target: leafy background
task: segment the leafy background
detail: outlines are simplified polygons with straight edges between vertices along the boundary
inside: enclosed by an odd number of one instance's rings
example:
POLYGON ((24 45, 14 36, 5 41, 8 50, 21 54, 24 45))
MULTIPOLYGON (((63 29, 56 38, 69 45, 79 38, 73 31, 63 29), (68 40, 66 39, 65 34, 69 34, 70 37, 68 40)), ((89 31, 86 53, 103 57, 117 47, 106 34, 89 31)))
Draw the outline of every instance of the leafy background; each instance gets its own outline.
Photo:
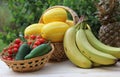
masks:
MULTIPOLYGON (((0 45, 2 44, 2 46, 0 46, 0 52, 4 46, 5 47, 7 45, 16 38, 18 37, 19 32, 23 32, 25 28, 31 24, 36 23, 38 22, 40 17, 45 10, 49 7, 56 5, 63 5, 69 7, 75 11, 79 16, 84 15, 88 18, 88 21, 87 21, 90 26, 91 26, 92 30, 96 37, 98 37, 98 31, 100 26, 100 22, 99 22, 96 14, 97 10, 95 6, 95 2, 96 3, 100 0, 0 0, 0 45)), ((69 14, 69 18, 72 19, 70 15, 69 14)))

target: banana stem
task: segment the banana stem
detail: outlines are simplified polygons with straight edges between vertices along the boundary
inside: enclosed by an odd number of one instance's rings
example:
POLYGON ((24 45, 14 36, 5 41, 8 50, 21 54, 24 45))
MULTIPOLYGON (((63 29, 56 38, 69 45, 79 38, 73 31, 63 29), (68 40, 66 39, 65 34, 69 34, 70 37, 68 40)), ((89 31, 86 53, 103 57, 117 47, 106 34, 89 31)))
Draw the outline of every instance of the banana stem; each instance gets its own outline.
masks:
POLYGON ((74 26, 77 32, 80 28, 81 24, 84 20, 84 16, 81 16, 77 24, 74 26))
POLYGON ((87 29, 91 30, 90 26, 85 22, 85 21, 81 23, 80 29, 87 29))
POLYGON ((81 16, 77 24, 75 25, 78 25, 84 21, 84 16, 81 16))
POLYGON ((83 21, 80 25, 80 29, 86 29, 86 23, 84 22, 83 21))
POLYGON ((77 29, 75 30, 83 29, 87 29, 91 30, 90 26, 86 23, 86 20, 84 16, 81 16, 78 22, 74 27, 77 29))
POLYGON ((77 30, 82 29, 90 29, 89 25, 86 23, 87 18, 86 18, 83 16, 81 16, 78 22, 75 26, 75 27, 77 30))

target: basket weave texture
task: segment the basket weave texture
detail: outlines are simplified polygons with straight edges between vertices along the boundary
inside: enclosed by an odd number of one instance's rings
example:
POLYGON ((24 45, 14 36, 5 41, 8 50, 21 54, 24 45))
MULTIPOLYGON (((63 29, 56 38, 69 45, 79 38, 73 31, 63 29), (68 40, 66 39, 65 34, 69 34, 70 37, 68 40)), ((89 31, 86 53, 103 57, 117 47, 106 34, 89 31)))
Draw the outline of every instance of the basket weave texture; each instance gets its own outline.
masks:
MULTIPOLYGON (((10 68, 12 68, 13 71, 18 72, 28 72, 35 71, 39 70, 44 67, 47 62, 48 62, 50 58, 52 53, 53 53, 54 49, 54 47, 55 46, 51 45, 52 46, 52 50, 48 53, 42 56, 36 57, 31 59, 25 60, 12 61, 6 60, 1 57, 1 60, 5 62, 10 68)), ((4 56, 4 52, 3 53, 2 51, 1 56, 4 56)))
MULTIPOLYGON (((53 43, 55 49, 54 50, 51 56, 50 61, 53 62, 59 62, 57 61, 61 62, 59 61, 64 61, 68 59, 64 51, 63 42, 55 42, 57 43, 53 43)), ((43 14, 49 10, 55 8, 63 8, 64 9, 71 14, 72 17, 74 22, 74 26, 79 20, 79 19, 78 15, 74 12, 76 11, 74 11, 70 8, 65 6, 61 6, 57 5, 58 6, 53 6, 44 11, 44 13, 43 14)), ((42 15, 39 20, 39 23, 43 23, 42 15)))

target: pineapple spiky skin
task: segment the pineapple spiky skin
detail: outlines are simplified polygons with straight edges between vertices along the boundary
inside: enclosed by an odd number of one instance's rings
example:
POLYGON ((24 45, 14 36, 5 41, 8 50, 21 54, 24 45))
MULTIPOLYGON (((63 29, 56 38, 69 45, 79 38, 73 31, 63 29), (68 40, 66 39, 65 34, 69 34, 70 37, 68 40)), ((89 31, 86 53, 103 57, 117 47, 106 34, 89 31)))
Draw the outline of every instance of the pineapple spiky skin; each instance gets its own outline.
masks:
POLYGON ((111 23, 106 25, 102 25, 100 28, 99 35, 100 41, 106 44, 107 45, 113 46, 116 47, 120 47, 120 22, 114 22, 116 23, 111 23))
POLYGON ((100 0, 100 2, 97 6, 98 12, 98 16, 102 26, 100 28, 99 33, 99 37, 100 41, 101 41, 107 45, 113 46, 116 47, 120 47, 120 0, 100 0))

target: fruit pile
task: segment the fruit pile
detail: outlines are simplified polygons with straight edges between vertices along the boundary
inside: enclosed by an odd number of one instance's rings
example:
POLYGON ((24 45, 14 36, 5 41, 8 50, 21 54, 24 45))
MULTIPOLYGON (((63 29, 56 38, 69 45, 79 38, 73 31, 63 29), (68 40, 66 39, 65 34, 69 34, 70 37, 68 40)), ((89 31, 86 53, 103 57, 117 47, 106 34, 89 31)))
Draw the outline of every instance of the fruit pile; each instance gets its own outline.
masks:
POLYGON ((14 57, 16 53, 17 53, 20 46, 21 46, 23 42, 20 38, 16 38, 18 39, 14 39, 16 40, 12 42, 14 43, 12 43, 7 47, 3 49, 3 51, 5 54, 3 57, 2 55, 3 59, 8 60, 14 60, 14 57))
POLYGON ((118 59, 120 59, 120 48, 115 47, 111 47, 107 45, 104 44, 97 39, 92 32, 88 24, 84 22, 83 23, 81 19, 81 22, 78 22, 78 25, 72 27, 67 30, 64 37, 64 43, 63 41, 65 52, 70 61, 77 66, 81 67, 82 68, 91 68, 96 66, 100 66, 104 65, 105 66, 109 65, 113 65, 117 63, 118 59))
POLYGON ((8 47, 4 48, 3 53, 4 51, 3 59, 8 60, 20 60, 29 59, 40 56, 47 54, 51 49, 50 43, 47 43, 47 41, 45 39, 38 35, 37 36, 33 35, 29 35, 31 36, 26 36, 23 38, 22 36, 22 40, 19 38, 16 39, 11 43, 10 44, 8 47))
POLYGON ((31 36, 26 35, 24 38, 27 40, 27 44, 33 47, 30 47, 33 49, 37 47, 37 46, 46 42, 46 40, 40 36, 39 35, 35 36, 36 35, 29 35, 31 36))
POLYGON ((65 9, 61 8, 54 8, 47 10, 41 17, 41 21, 40 19, 39 23, 35 23, 30 25, 27 27, 26 28, 24 32, 24 35, 41 35, 41 37, 42 37, 49 41, 54 42, 62 42, 64 37, 64 35, 66 31, 69 27, 73 26, 73 24, 74 24, 72 20, 68 20, 67 15, 67 13, 65 9))
POLYGON ((72 10, 67 7, 61 6, 57 6, 48 8, 43 14, 42 14, 38 23, 34 23, 25 28, 24 33, 25 36, 34 35, 39 35, 43 38, 48 41, 52 41, 51 42, 54 46, 54 52, 53 52, 51 57, 50 60, 53 61, 60 61, 67 60, 67 59, 66 55, 64 51, 63 44, 64 35, 67 29, 74 25, 77 21, 76 22, 74 21, 73 23, 73 20, 69 20, 68 15, 67 17, 68 13, 69 12, 72 16, 73 18, 74 19, 76 18, 74 17, 73 16, 74 15, 75 15, 77 20, 80 19, 76 16, 78 15, 75 13, 72 14, 71 12, 73 12, 72 10))
POLYGON ((40 56, 46 54, 52 49, 50 44, 48 41, 53 42, 51 43, 62 42, 64 46, 63 46, 65 53, 70 61, 77 66, 83 68, 90 68, 98 66, 104 66, 113 65, 117 63, 118 59, 120 59, 120 48, 116 47, 112 47, 104 44, 97 39, 92 32, 88 24, 84 21, 84 17, 81 17, 79 21, 76 25, 73 25, 73 21, 69 21, 67 17, 67 13, 65 9, 61 8, 53 8, 48 10, 41 16, 41 20, 38 22, 40 23, 32 24, 25 29, 24 33, 25 37, 21 39, 15 39, 8 47, 3 50, 5 53, 5 55, 3 57, 4 59, 9 60, 20 60, 29 59, 40 56), (24 42, 23 40, 24 38, 24 42))

